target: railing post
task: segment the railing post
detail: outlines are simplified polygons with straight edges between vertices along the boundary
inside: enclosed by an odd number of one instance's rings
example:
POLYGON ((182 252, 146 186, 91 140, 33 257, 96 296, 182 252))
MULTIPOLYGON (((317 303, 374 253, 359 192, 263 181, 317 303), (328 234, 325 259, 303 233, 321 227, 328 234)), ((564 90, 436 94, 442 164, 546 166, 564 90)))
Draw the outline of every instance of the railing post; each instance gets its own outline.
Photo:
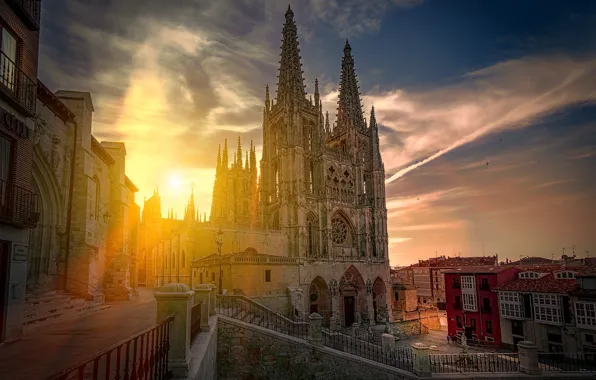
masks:
POLYGON ((537 346, 534 342, 528 341, 520 341, 517 346, 519 353, 520 371, 528 374, 535 375, 540 375, 542 371, 539 366, 538 357, 537 346))
POLYGON ((352 337, 356 338, 357 336, 358 329, 360 328, 360 324, 359 324, 355 322, 355 323, 352 324, 352 337))
POLYGON ((429 346, 422 343, 415 343, 410 347, 412 347, 413 359, 413 372, 417 375, 421 377, 431 377, 430 365, 429 346))
POLYGON ((308 338, 311 343, 318 346, 323 346, 324 342, 322 330, 322 316, 317 313, 312 313, 308 318, 310 322, 309 327, 309 334, 308 338))
POLYGON ((195 295, 195 301, 201 301, 203 306, 201 310, 201 320, 200 324, 201 326, 201 331, 209 331, 209 316, 211 311, 210 298, 210 294, 212 290, 210 284, 199 284, 194 287, 195 295))
POLYGON ((215 285, 213 284, 208 284, 211 290, 210 294, 209 311, 209 316, 213 316, 216 315, 216 306, 217 298, 216 293, 217 295, 217 289, 215 285))
POLYGON ((174 315, 174 319, 170 326, 170 347, 168 355, 168 367, 174 378, 184 378, 188 376, 188 372, 190 361, 190 341, 191 319, 191 309, 194 303, 193 295, 195 294, 186 284, 172 283, 161 288, 154 295, 157 301, 157 322, 159 323, 166 319, 169 315, 174 315))
POLYGON ((386 355, 393 352, 395 348, 395 338, 392 334, 384 333, 381 338, 382 344, 382 351, 384 355, 386 355))

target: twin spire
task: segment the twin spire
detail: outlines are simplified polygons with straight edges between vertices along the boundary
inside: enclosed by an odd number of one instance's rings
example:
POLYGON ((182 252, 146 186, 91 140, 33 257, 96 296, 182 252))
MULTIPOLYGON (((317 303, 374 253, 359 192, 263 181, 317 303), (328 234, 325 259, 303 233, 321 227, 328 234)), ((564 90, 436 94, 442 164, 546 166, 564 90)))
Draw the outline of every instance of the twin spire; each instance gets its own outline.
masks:
POLYGON ((280 66, 278 77, 277 90, 277 102, 279 103, 300 101, 305 98, 305 90, 298 38, 296 25, 294 19, 294 14, 289 5, 285 15, 285 22, 283 27, 280 66))
POLYGON ((339 93, 337 120, 337 127, 341 130, 352 128, 362 130, 366 128, 362 111, 359 88, 355 71, 354 60, 348 40, 346 40, 344 51, 344 55, 342 59, 339 93))

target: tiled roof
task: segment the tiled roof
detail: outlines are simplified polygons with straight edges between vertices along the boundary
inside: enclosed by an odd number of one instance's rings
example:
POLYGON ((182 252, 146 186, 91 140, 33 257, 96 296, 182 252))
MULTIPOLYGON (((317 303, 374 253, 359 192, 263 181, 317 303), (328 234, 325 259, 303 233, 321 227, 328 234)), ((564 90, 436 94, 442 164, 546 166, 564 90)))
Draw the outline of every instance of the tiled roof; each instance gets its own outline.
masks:
POLYGON ((585 266, 578 270, 578 277, 596 277, 596 258, 586 258, 585 261, 585 266))
POLYGON ((465 267, 456 268, 444 271, 447 273, 465 273, 472 274, 493 273, 499 273, 508 270, 513 269, 512 267, 502 266, 463 266, 465 267))
POLYGON ((538 279, 515 279, 501 285, 494 287, 495 290, 506 291, 526 292, 531 293, 551 293, 566 294, 578 288, 575 279, 556 279, 552 273, 549 274, 538 279))
POLYGON ((490 265, 494 265, 496 258, 495 256, 481 256, 479 257, 447 257, 431 258, 427 260, 420 260, 419 263, 411 265, 414 267, 443 267, 466 266, 475 266, 490 265))

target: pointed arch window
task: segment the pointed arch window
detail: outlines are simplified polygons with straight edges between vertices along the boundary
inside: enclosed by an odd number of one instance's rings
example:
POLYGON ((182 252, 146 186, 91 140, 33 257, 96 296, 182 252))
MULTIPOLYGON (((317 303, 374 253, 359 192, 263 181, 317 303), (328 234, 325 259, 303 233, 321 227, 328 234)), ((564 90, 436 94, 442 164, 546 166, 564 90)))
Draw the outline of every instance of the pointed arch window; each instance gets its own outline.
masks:
POLYGON ((313 257, 317 256, 317 250, 318 252, 317 245, 318 247, 317 238, 317 223, 315 218, 310 215, 307 219, 307 257, 313 257))

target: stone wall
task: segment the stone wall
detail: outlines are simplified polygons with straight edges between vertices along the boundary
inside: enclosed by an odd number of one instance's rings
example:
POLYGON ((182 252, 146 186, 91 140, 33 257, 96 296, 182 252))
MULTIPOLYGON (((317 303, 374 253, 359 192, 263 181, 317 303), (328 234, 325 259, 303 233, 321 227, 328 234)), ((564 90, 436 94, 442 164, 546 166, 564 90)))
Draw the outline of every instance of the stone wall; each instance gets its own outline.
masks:
POLYGON ((416 379, 417 377, 410 373, 324 347, 316 346, 304 341, 256 326, 233 320, 220 316, 218 322, 217 373, 218 380, 247 379, 281 379, 285 380, 300 379, 345 379, 349 378, 353 380, 406 379, 416 379))
POLYGON ((278 294, 274 295, 258 296, 251 297, 255 302, 259 303, 276 312, 286 316, 290 314, 291 308, 291 304, 289 298, 287 294, 278 294))
POLYGON ((213 316, 209 318, 209 331, 200 333, 194 340, 191 345, 190 350, 191 359, 189 369, 189 380, 197 380, 216 379, 217 338, 217 316, 213 316))

